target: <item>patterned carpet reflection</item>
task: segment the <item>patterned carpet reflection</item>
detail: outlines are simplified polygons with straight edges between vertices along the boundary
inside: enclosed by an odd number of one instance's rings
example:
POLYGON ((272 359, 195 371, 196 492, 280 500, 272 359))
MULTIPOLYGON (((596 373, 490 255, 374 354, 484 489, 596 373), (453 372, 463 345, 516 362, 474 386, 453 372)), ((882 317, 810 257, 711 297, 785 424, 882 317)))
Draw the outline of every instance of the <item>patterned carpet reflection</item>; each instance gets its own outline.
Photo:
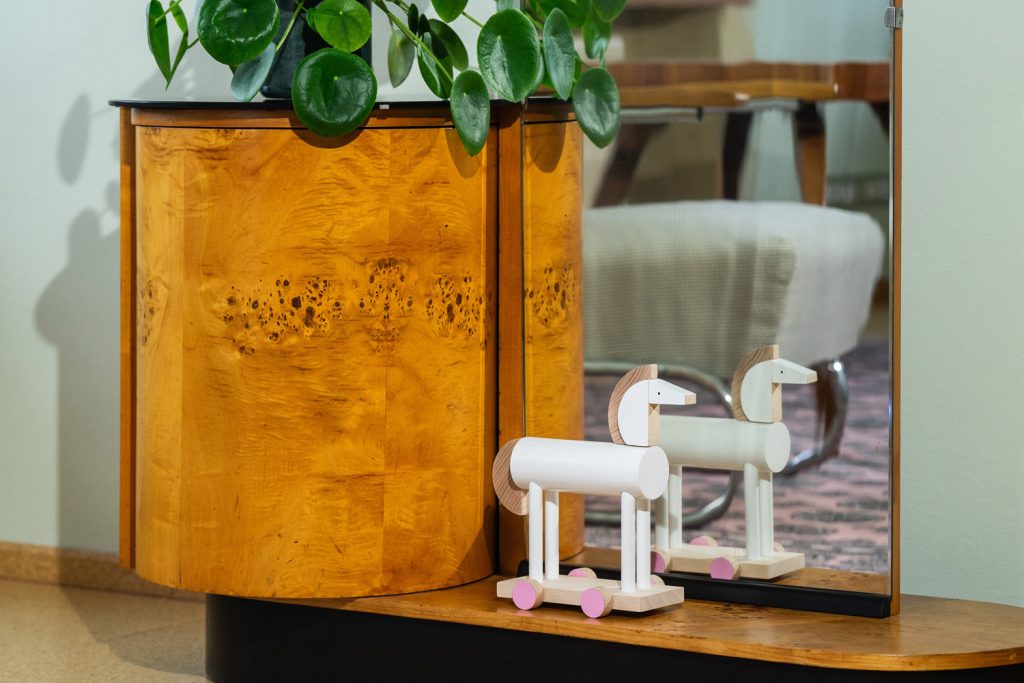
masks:
MULTIPOLYGON (((889 455, 888 343, 864 343, 844 358, 849 381, 850 402, 847 423, 839 455, 790 476, 775 476, 776 539, 788 550, 805 553, 808 565, 857 571, 886 572, 888 567, 889 501, 888 461, 889 455)), ((783 417, 791 433, 794 454, 810 446, 815 442, 814 387, 786 386, 783 391, 783 417)), ((588 440, 609 440, 606 415, 608 398, 619 376, 589 374, 586 379, 585 433, 588 440)), ((684 531, 684 539, 710 533, 720 544, 744 546, 744 507, 741 488, 726 514, 702 527, 684 531)), ((727 482, 728 473, 687 469, 684 474, 684 501, 686 513, 695 510, 722 493, 727 482)), ((617 525, 587 523, 586 538, 587 545, 618 547, 619 533, 617 525)), ((706 391, 690 387, 698 392, 698 405, 680 409, 665 409, 665 413, 719 417, 726 415, 706 391)), ((617 499, 605 497, 587 497, 587 510, 617 511, 617 499)))

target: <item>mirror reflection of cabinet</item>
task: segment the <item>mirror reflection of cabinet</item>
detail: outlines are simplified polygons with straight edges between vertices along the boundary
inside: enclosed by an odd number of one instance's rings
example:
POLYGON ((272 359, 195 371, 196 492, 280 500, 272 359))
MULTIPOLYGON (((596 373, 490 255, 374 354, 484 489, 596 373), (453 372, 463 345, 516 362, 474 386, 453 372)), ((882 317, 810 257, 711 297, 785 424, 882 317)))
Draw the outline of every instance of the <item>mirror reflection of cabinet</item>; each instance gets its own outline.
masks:
MULTIPOLYGON (((584 293, 587 439, 608 440, 604 412, 611 387, 627 367, 657 362, 668 379, 689 378, 699 392, 698 407, 672 411, 680 415, 728 416, 728 380, 741 357, 757 346, 778 343, 785 358, 816 368, 822 383, 784 392, 784 418, 793 436, 793 456, 786 471, 776 477, 776 537, 789 549, 805 553, 808 567, 772 583, 872 595, 886 614, 897 591, 893 489, 897 470, 890 452, 890 435, 891 363, 896 363, 897 262, 898 224, 889 221, 890 32, 883 24, 884 3, 846 2, 808 10, 804 3, 757 0, 747 3, 664 3, 631 5, 623 22, 619 61, 611 65, 622 91, 623 129, 611 150, 587 150, 584 226, 584 293), (660 24, 717 26, 719 41, 696 45, 657 39, 660 24)), ((683 478, 688 540, 709 534, 729 546, 743 544, 744 517, 739 476, 688 469, 683 478)), ((612 506, 588 500, 587 550, 575 562, 614 568, 617 517, 612 506)))

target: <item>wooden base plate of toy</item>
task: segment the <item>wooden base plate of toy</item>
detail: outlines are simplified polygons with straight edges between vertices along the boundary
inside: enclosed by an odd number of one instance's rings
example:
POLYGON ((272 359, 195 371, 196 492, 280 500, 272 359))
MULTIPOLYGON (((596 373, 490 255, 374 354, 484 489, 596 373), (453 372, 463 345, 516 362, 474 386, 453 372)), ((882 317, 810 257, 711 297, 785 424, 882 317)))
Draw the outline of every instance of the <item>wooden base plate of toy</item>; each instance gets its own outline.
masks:
POLYGON ((631 592, 623 592, 619 581, 596 578, 591 570, 577 570, 571 575, 561 575, 556 579, 533 580, 528 577, 521 577, 500 581, 497 585, 497 597, 510 598, 519 609, 530 610, 544 603, 579 606, 587 617, 596 618, 604 616, 613 610, 628 612, 645 612, 682 603, 684 599, 684 591, 682 587, 664 585, 659 577, 652 577, 652 587, 631 592))
POLYGON ((743 578, 747 579, 770 580, 805 568, 805 557, 803 553, 786 552, 779 543, 772 554, 757 560, 746 559, 746 550, 742 548, 716 545, 711 537, 700 537, 689 544, 673 548, 658 548, 652 551, 651 567, 656 572, 668 571, 707 574, 713 578, 726 579, 743 578))

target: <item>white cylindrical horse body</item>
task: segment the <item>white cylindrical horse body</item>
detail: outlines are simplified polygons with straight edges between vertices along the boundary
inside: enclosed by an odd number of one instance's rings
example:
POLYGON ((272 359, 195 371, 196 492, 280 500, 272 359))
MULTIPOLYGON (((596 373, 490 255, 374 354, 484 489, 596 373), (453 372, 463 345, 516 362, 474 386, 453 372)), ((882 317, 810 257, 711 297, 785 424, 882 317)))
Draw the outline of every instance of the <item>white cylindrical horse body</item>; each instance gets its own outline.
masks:
POLYGON ((634 497, 652 499, 662 496, 667 484, 669 467, 666 453, 658 446, 644 447, 626 446, 603 442, 591 442, 531 437, 525 437, 518 440, 512 452, 510 467, 511 478, 519 488, 527 489, 532 482, 538 485, 544 490, 603 495, 617 495, 627 492, 634 497))
POLYGON ((785 467, 790 455, 790 437, 788 429, 783 422, 765 423, 747 422, 718 418, 671 416, 662 416, 660 442, 671 464, 698 468, 723 469, 742 471, 747 464, 752 465, 761 470, 777 473, 785 467))

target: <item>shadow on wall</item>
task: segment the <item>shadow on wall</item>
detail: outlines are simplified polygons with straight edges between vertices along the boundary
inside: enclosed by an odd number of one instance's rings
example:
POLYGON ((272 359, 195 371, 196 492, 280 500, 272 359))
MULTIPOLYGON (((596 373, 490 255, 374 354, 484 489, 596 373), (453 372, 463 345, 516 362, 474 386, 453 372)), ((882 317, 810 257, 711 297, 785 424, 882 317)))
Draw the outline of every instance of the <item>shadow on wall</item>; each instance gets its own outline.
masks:
MULTIPOLYGON (((59 177, 68 187, 96 189, 94 198, 76 214, 67 230, 68 248, 65 267, 55 275, 36 305, 35 323, 43 337, 58 349, 58 475, 58 541, 60 548, 112 548, 117 544, 119 482, 119 230, 119 133, 117 113, 104 102, 94 102, 86 92, 74 98, 60 130, 56 162, 59 177), (86 163, 96 144, 107 146, 111 155, 103 161, 104 179, 85 175, 86 163)), ((105 642, 119 658, 145 668, 185 674, 204 675, 200 631, 191 642, 171 639, 165 648, 152 648, 150 638, 134 639, 122 632, 115 637, 107 619, 100 619, 94 605, 79 604, 81 593, 70 591, 65 595, 98 642, 105 642)), ((209 70, 184 67, 176 78, 175 99, 194 97, 219 85, 209 70)), ((156 72, 127 96, 140 99, 165 97, 162 77, 156 72)), ((71 558, 58 560, 61 584, 82 583, 72 566, 82 567, 71 558)), ((73 192, 55 188, 54 201, 72 201, 73 192)))

